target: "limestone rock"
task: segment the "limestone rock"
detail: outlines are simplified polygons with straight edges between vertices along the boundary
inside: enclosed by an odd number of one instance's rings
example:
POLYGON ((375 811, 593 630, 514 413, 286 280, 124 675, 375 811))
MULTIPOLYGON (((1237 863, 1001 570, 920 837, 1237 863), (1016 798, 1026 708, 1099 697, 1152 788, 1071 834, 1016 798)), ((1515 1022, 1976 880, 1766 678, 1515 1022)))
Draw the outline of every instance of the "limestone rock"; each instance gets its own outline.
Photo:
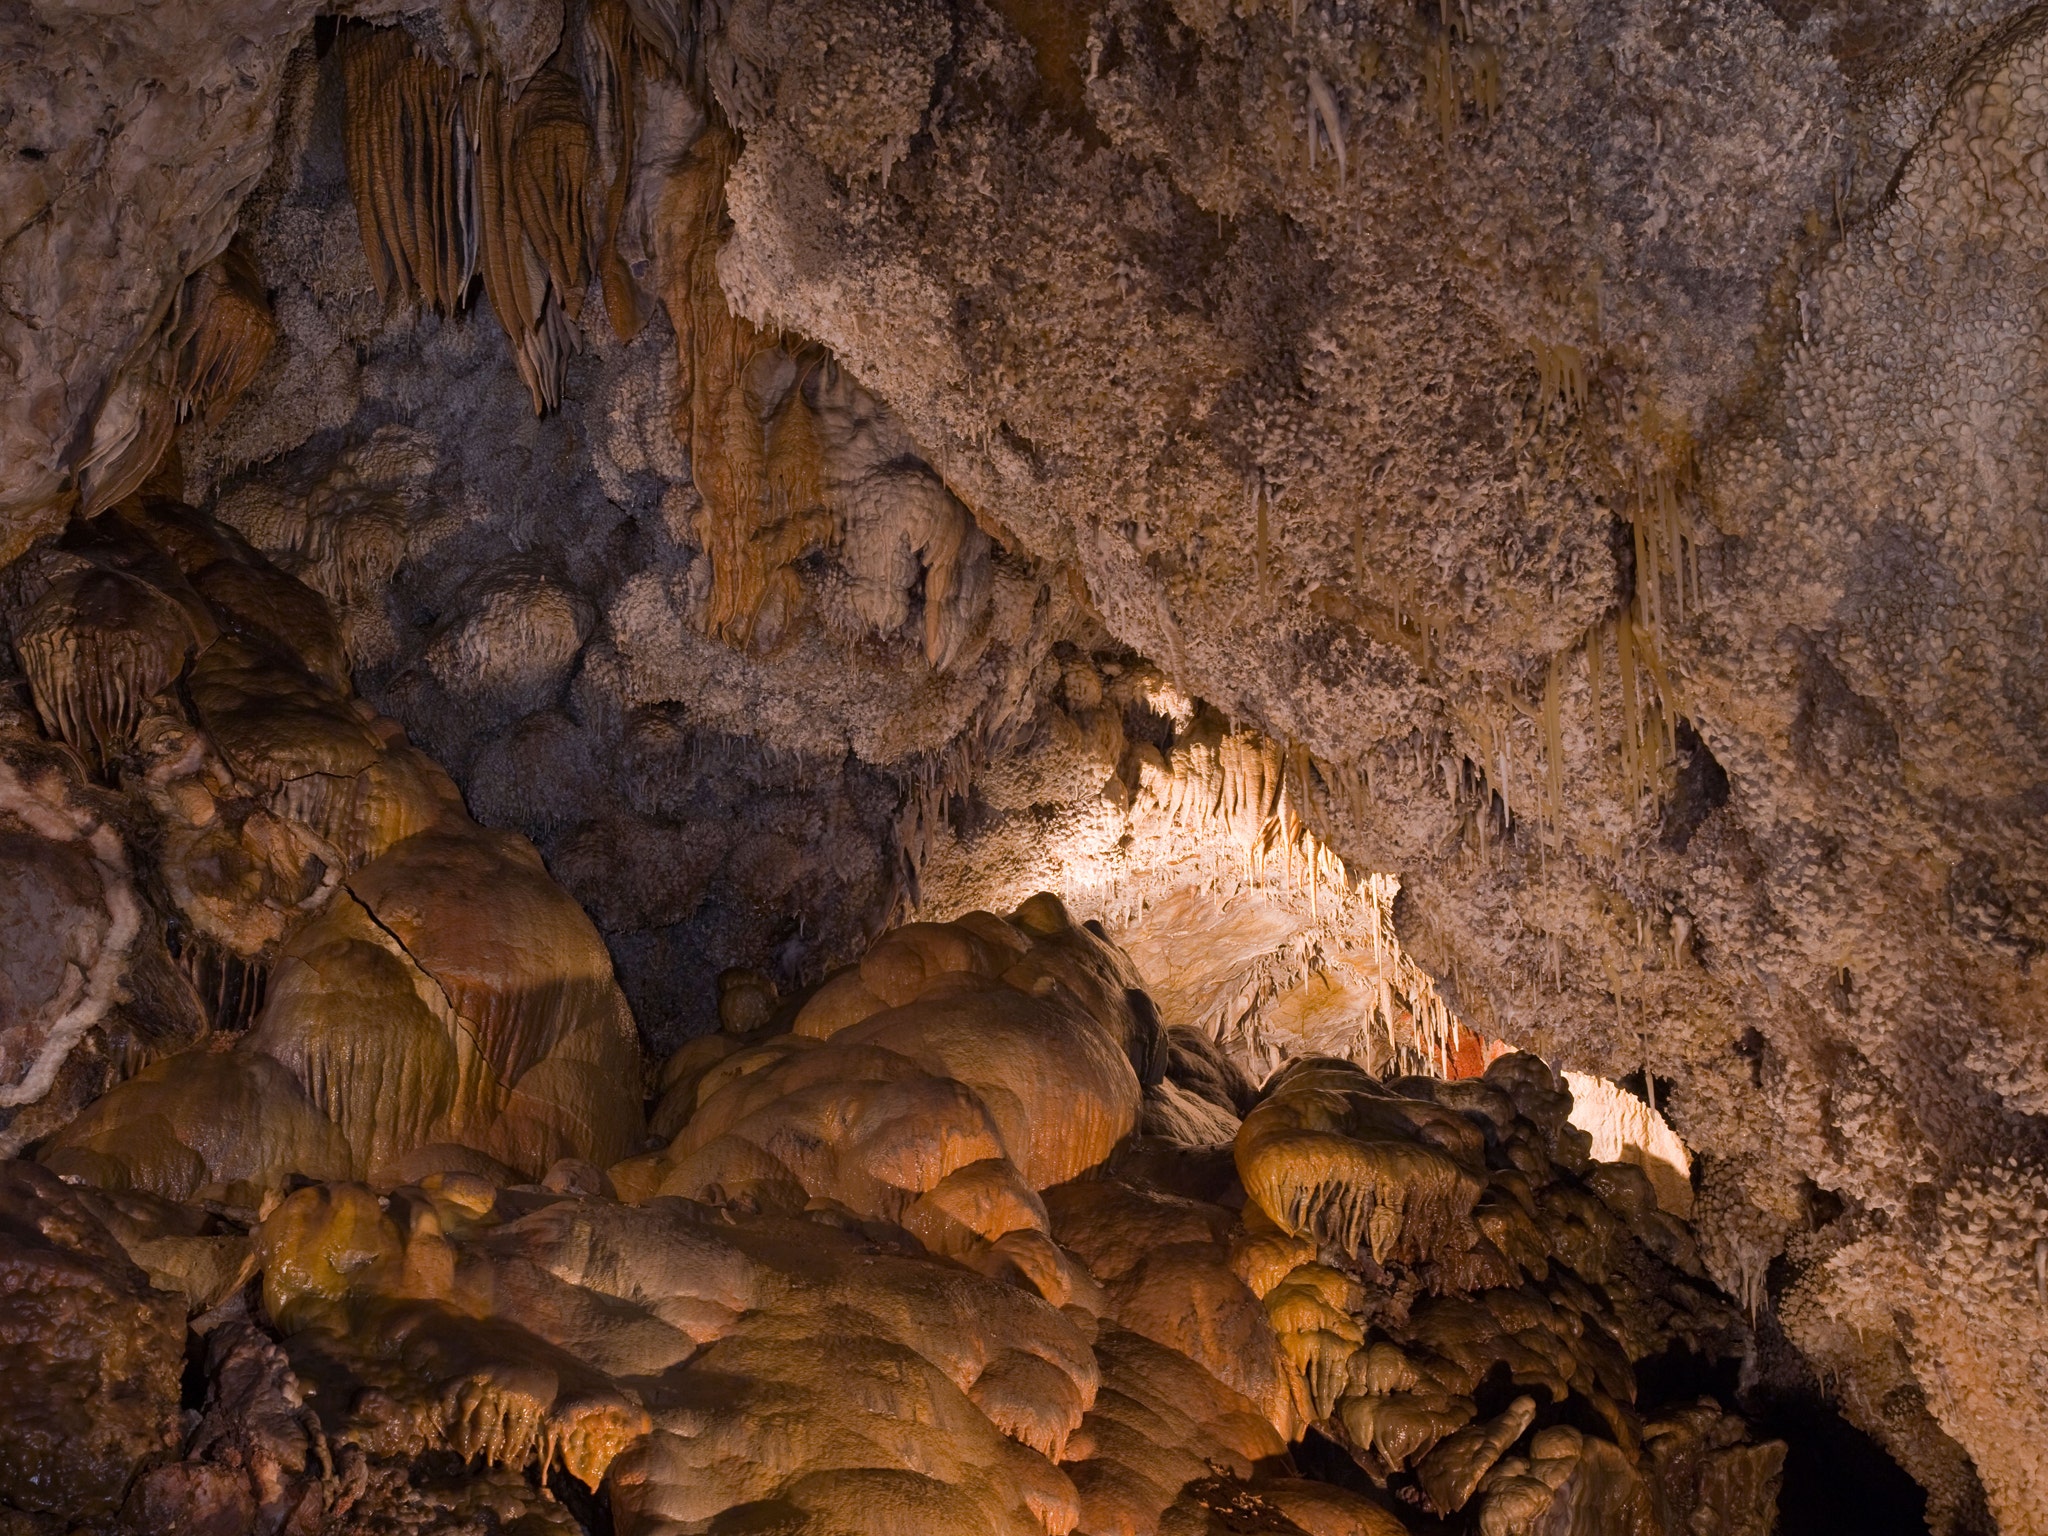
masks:
POLYGON ((0 1381, 0 1499, 18 1509, 79 1518, 108 1517, 119 1508, 132 1478, 148 1461, 176 1450, 184 1307, 177 1297, 155 1289, 81 1202, 52 1175, 32 1164, 10 1161, 0 1165, 0 1333, 10 1364, 0 1381))

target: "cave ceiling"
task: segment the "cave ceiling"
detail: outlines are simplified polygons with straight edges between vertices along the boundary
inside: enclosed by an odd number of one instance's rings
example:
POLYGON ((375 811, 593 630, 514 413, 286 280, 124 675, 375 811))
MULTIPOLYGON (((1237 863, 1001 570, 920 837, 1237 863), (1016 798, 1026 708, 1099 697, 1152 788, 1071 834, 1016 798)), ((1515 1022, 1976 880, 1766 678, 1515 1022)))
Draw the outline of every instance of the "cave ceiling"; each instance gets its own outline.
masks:
MULTIPOLYGON (((1064 1531, 1093 1508, 1051 1469, 1102 1383, 1160 1392, 1188 1357, 1261 1409, 1256 1435, 1216 1408, 1192 1440, 1240 1476, 1313 1422, 1399 1468, 1370 1419, 1342 1419, 1343 1373, 1307 1342, 1218 1358, 1139 1326, 1143 1272, 1091 1247, 1120 1217, 1058 1194, 1134 1127, 1193 1146, 1236 1138, 1239 1192, 1280 1227, 1199 1232, 1253 1289, 1268 1236, 1455 1276, 1485 1157, 1395 1118, 1438 1159, 1386 1232, 1259 1147, 1309 1133, 1314 1093, 1343 1099, 1347 1146, 1376 1145, 1374 1089, 1286 1062, 1340 1056, 1383 1078, 1472 1078, 1506 1047, 1541 1054, 1592 1104, 1631 1074, 1655 1109, 1631 1145, 1672 1137, 1630 1239, 1736 1303, 1684 1325, 1801 1380, 1919 1484, 1934 1531, 2048 1532, 2048 1002, 2031 968, 2048 944, 2048 359, 2048 15, 2012 0, 567 0, 199 0, 181 5, 0 3, 0 871, 0 1143, 71 1180, 250 1210, 278 1337, 222 1334, 211 1367, 371 1382, 484 1345, 389 1322, 427 1265, 495 1295, 538 1264, 578 1296, 505 1313, 573 1356, 571 1312, 655 1306, 533 1213, 460 1216, 472 1180, 557 1181, 561 1198, 789 1194, 890 1223, 1111 1332, 1093 1343, 1037 1316, 996 1325, 971 1371, 901 1320, 867 1332, 861 1371, 936 1370, 974 1520, 1064 1531), (875 1024, 971 995, 1074 1080, 1066 1142, 993 1115, 988 1170, 908 1216, 846 1170, 764 1173, 748 1131, 826 1081, 844 1028, 996 1103, 939 1023, 875 1024), (397 986, 418 1042, 400 1068, 348 1053, 349 998, 397 986), (202 1116, 284 1092, 309 1105, 256 1147, 222 1148, 202 1116), (1086 994, 1094 1024, 1022 1022, 1038 964, 1086 994), (868 976, 892 931, 931 947, 917 987, 868 976), (375 1251, 375 1283, 318 1279, 344 1226, 375 1251), (400 1124, 354 1104, 375 1075, 433 1103, 400 1124), (385 1356, 292 1344, 390 1327, 385 1356), (149 1115, 176 1126, 177 1171, 134 1138, 149 1115), (444 1186, 359 1209, 350 1188, 444 1186), (647 1105, 608 1101, 647 1056, 647 1105), (406 1160, 445 1140, 485 1163, 406 1160)), ((703 1456, 621 1345, 565 1384, 534 1445, 610 1495, 622 1530, 727 1530, 689 1490, 703 1456)), ((720 1306, 889 1310, 782 1229, 707 1234, 671 1217, 660 1241, 747 1278, 720 1306)), ((814 1388, 775 1329, 724 1331, 652 1312, 751 1382, 750 1415, 814 1388)), ((1515 1498, 1621 1475, 1539 1423, 1515 1498)), ((1486 1157, 1543 1122, 1553 1089, 1496 1064, 1486 1157)), ((1536 1421, 1492 1402, 1456 1427, 1473 1486, 1536 1421)), ((64 1272, 100 1315, 161 1331, 161 1289, 64 1272)), ((9 1222, 79 1222, 63 1186, 24 1171, 0 1195, 9 1222)), ((482 1404, 465 1456, 521 1444, 504 1392, 482 1404)), ((1236 1207, 1183 1172, 1142 1196, 1236 1207)), ((418 1450, 389 1426, 360 1432, 373 1457, 418 1450)), ((1446 1456, 1419 1497, 1462 1508, 1446 1456)), ((1268 1491, 1304 1531, 1318 1494, 1268 1491)), ((1334 1277, 1298 1307, 1358 1308, 1334 1277)))

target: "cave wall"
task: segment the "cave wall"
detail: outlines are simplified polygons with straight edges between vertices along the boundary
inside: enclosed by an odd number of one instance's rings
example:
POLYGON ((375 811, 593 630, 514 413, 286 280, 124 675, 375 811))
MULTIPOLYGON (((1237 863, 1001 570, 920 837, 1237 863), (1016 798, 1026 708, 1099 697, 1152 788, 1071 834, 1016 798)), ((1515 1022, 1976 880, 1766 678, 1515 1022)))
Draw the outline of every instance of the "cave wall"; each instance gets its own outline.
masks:
MULTIPOLYGON (((1162 5, 727 4, 700 8, 704 98, 734 129, 717 291, 812 371, 759 383, 831 422, 845 484, 889 468, 888 496, 789 560, 801 621, 722 636, 667 304, 628 342, 589 316, 556 413, 535 417, 498 328, 383 302, 372 281, 343 169, 340 83, 308 9, 223 2, 179 13, 28 7, 3 23, 6 178, 0 234, 0 550, 19 552, 120 480, 167 410, 154 344, 183 282, 243 228, 275 307, 281 339, 239 406, 177 435, 185 490, 329 597, 360 689, 450 768, 478 819, 526 832, 603 930, 644 1033, 663 1046, 705 1027, 711 976, 764 952, 807 981, 926 895, 953 907, 1014 898, 1050 825, 1116 848, 1144 774, 1092 733, 1109 668, 1136 668, 1308 757, 1299 815, 1354 868, 1399 872, 1401 939, 1465 1020, 1576 1067, 1670 1081, 1667 1112, 1698 1155, 1698 1221, 1716 1279, 1774 1313, 1854 1418, 1929 1487, 1937 1522, 2048 1529, 2038 1448, 2048 1353, 2040 1291, 2042 792, 2037 287, 2041 30, 2016 7, 1162 5), (956 498, 989 554, 958 645, 933 646, 932 546, 889 531, 945 521, 956 498)), ((526 61, 590 46, 551 6, 445 4, 407 18, 423 45, 526 61)), ((636 179, 650 231, 687 187, 703 109, 687 91, 648 92, 636 179)), ((675 282, 684 252, 647 250, 640 279, 675 282)))
MULTIPOLYGON (((1498 50, 1502 104, 1438 118, 1402 18, 1323 8, 1123 7, 1099 10, 1063 108, 1020 34, 993 12, 966 17, 942 69, 878 27, 846 46, 845 74, 930 72, 932 145, 889 173, 816 140, 815 75, 769 26, 737 37, 730 110, 747 129, 723 274, 742 305, 823 337, 906 415, 973 504, 1084 572, 1112 630, 1199 693, 1373 781, 1365 813, 1331 807, 1345 853, 1404 875, 1411 947, 1494 1033, 1674 1079, 1673 1117, 1704 1158, 1704 1202, 1723 1280, 1766 1295, 1770 1258, 1796 1233, 1800 1259, 1777 1277, 1795 1321, 1859 1310, 1871 1342, 1835 1349, 1925 1361, 1927 1410, 1968 1448, 2002 1521, 2040 1523, 2031 1450, 1992 1450, 2040 1367, 2033 1244, 2040 1148, 2023 1059, 2038 1016, 2020 889, 2038 868, 2036 634, 2021 588, 2039 569, 2029 494, 2033 355, 2021 234, 2034 199, 2025 95, 2032 31, 1987 15, 1926 20, 1881 73, 1822 17, 1795 34, 1756 6, 1475 16, 1466 45, 1498 50), (1644 795, 1617 705, 1616 609, 1653 665, 1672 769, 1644 795), (1335 92, 1349 159, 1311 169, 1312 79, 1335 92), (1815 1234, 1794 1171, 1849 1202, 1829 1237, 1815 1234), (1470 824, 1504 808, 1520 831, 1489 851, 1470 824), (1934 1369, 1934 1351, 2000 1341, 1934 1369)), ((1931 1430, 1908 1396, 1877 1427, 1905 1443, 1931 1430)), ((1964 1519, 1973 1491, 1936 1491, 1964 1519)))

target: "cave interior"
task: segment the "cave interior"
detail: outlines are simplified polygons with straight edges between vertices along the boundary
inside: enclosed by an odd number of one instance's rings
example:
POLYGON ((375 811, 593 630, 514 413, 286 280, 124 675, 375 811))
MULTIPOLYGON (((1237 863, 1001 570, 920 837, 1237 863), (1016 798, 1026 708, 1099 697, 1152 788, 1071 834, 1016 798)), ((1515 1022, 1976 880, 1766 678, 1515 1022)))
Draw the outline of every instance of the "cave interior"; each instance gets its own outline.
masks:
POLYGON ((1998 0, 10 0, 0 19, 0 1113, 0 1536, 1888 1536, 2048 1536, 2048 870, 2048 7, 1998 0))

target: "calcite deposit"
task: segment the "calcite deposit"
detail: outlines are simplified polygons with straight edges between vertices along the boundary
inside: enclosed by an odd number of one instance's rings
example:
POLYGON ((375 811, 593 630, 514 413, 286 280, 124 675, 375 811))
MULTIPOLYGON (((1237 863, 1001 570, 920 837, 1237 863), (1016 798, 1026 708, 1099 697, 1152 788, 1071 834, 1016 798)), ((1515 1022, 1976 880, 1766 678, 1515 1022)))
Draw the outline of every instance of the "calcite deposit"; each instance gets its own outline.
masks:
POLYGON ((742 983, 727 988, 726 1031, 685 1047, 664 1071, 656 1124, 680 1123, 672 1144, 610 1165, 564 1157, 538 1183, 438 1155, 417 1082, 396 1081, 325 1147, 273 1129, 294 1083, 253 1030, 238 1051, 173 1054, 167 1064, 270 1063, 267 1091, 224 1106, 213 1069, 189 1085, 146 1071, 96 1105, 136 1129, 96 1164, 68 1131, 11 1172, 23 1230, 7 1322, 49 1374, 95 1377, 52 1421, 28 1399, 60 1390, 34 1371, 9 1388, 25 1464, 71 1460, 53 1499, 43 1470, 0 1492, 17 1507, 147 1529, 402 1529, 430 1487, 415 1473, 441 1454, 476 1470, 472 1497, 520 1511, 522 1489, 598 1491, 617 1531, 1156 1532, 1406 1532, 1410 1515, 1459 1516, 1475 1531, 1770 1531, 1785 1444, 1759 1440, 1713 1396, 1664 1401, 1639 1391, 1637 1362, 1735 1360, 1749 1345, 1742 1314, 1713 1292, 1689 1230, 1662 1212, 1633 1164, 1592 1164, 1561 1079, 1536 1057, 1510 1053, 1477 1078, 1377 1081, 1346 1061, 1300 1057, 1228 1135, 1249 1086, 1199 1033, 1172 1046, 1123 955, 1042 894, 1013 913, 898 927, 799 1005, 765 1017, 742 983), (184 1104, 213 1110, 207 1171, 243 1169, 238 1183, 144 1195, 152 1128, 184 1104), (180 1317, 203 1336, 207 1412, 173 1429, 180 1317), (1301 1479, 1288 1448, 1315 1432, 1356 1458, 1350 1482, 1301 1479), (1197 1136, 1146 1133, 1148 1101, 1207 1103, 1197 1136), (367 1184, 319 1160, 388 1146, 367 1184), (1260 1129, 1328 1104, 1312 1142, 1260 1129))
POLYGON ((2048 218, 2048 29, 2017 0, 451 0, 21 0, 0 8, 0 1168, 0 1529, 31 1531, 1211 1532, 1764 1533, 1774 1516, 1959 1535, 2048 1532, 2048 1053, 2038 961, 2048 946, 2039 271, 2048 218))

